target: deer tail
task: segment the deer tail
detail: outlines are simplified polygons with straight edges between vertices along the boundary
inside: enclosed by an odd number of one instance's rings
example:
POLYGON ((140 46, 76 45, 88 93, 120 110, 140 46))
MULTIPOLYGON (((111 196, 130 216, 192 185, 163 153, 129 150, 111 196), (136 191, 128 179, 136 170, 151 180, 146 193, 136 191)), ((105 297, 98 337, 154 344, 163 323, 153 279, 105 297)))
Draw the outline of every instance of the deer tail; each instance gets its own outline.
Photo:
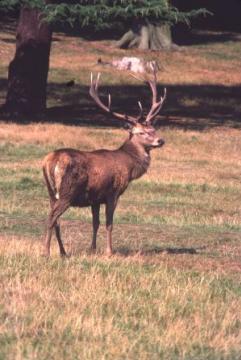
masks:
POLYGON ((48 163, 47 164, 45 163, 43 167, 43 173, 44 177, 47 187, 49 194, 52 198, 54 198, 58 199, 59 197, 59 195, 57 191, 56 190, 55 184, 52 176, 51 175, 50 167, 48 163))

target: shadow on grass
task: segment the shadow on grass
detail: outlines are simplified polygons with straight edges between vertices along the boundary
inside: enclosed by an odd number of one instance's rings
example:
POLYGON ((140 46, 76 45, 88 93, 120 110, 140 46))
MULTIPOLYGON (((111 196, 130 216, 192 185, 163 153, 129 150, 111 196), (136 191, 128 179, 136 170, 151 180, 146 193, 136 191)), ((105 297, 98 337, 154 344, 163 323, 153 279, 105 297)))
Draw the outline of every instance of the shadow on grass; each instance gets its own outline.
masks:
POLYGON ((158 254, 162 254, 181 255, 185 254, 190 255, 196 255, 201 253, 199 252, 205 249, 205 247, 198 247, 196 248, 192 247, 188 248, 184 247, 159 247, 157 246, 149 249, 142 249, 137 251, 133 250, 128 249, 130 248, 125 247, 121 247, 116 250, 116 254, 118 254, 124 256, 133 256, 135 255, 146 256, 158 254))
MULTIPOLYGON (((129 257, 142 256, 140 257, 151 256, 160 254, 179 255, 198 255, 202 254, 202 251, 206 248, 205 246, 196 248, 192 247, 188 248, 184 247, 158 247, 158 246, 150 248, 145 248, 137 250, 134 250, 128 247, 123 246, 125 247, 117 247, 117 248, 113 250, 113 255, 124 257, 129 257)), ((73 247, 69 253, 69 256, 75 256, 80 254, 84 252, 88 255, 93 255, 104 254, 105 256, 105 250, 99 250, 93 251, 88 248, 88 247, 84 249, 77 248, 73 249, 73 247)))
POLYGON ((176 43, 182 46, 200 45, 204 44, 217 43, 223 43, 231 41, 233 42, 240 41, 240 33, 225 31, 225 32, 209 30, 206 29, 204 30, 193 29, 191 30, 185 26, 185 27, 179 25, 174 29, 173 38, 176 43))
MULTIPOLYGON (((167 85, 167 98, 158 121, 158 126, 167 126, 188 129, 204 130, 215 127, 224 126, 236 128, 241 128, 241 105, 240 101, 241 91, 241 86, 228 86, 201 84, 203 85, 194 85, 190 84, 180 85, 167 85)), ((89 88, 75 83, 73 86, 69 87, 64 83, 50 83, 48 86, 48 97, 50 105, 44 114, 36 117, 32 117, 21 116, 13 121, 22 123, 26 123, 34 121, 63 123, 71 125, 100 126, 121 126, 121 122, 113 119, 99 109, 89 95, 89 88)), ((145 109, 150 109, 150 92, 149 88, 145 86, 128 85, 111 85, 107 87, 103 86, 100 90, 100 95, 103 100, 107 102, 107 94, 112 93, 112 108, 121 112, 134 115, 138 113, 137 100, 141 101, 145 109)), ((0 92, 6 91, 7 82, 6 79, 0 78, 0 92)), ((13 119, 2 113, 0 118, 12 121, 13 119)))
MULTIPOLYGON (((0 32, 8 33, 12 35, 15 35, 17 24, 17 17, 13 16, 9 16, 6 14, 0 13, 0 32)), ((0 38, 3 42, 5 39, 0 37, 0 38)))

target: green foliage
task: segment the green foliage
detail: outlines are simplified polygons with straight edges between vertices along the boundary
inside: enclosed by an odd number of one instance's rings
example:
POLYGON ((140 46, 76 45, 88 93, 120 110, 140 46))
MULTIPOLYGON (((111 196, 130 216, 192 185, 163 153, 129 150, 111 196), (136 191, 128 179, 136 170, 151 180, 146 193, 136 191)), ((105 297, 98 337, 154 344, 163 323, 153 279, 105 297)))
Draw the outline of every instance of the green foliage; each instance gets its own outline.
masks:
POLYGON ((10 11, 14 10, 19 7, 20 3, 19 5, 19 0, 1 0, 0 3, 0 12, 6 13, 10 11))
POLYGON ((131 23, 136 20, 139 22, 144 20, 148 20, 152 22, 166 22, 173 24, 180 22, 189 23, 190 18, 207 12, 203 9, 197 10, 193 10, 189 12, 179 12, 177 8, 168 5, 167 0, 151 0, 133 1, 113 0, 115 1, 104 0, 88 2, 84 0, 70 4, 62 3, 58 5, 54 4, 50 4, 45 7, 46 18, 50 22, 63 22, 67 21, 72 25, 77 22, 83 27, 106 28, 114 27, 119 23, 131 23))
POLYGON ((63 23, 67 22, 71 25, 78 24, 82 27, 88 27, 100 29, 115 27, 119 24, 125 23, 129 24, 135 21, 140 22, 144 20, 148 20, 152 22, 165 22, 172 25, 181 22, 189 24, 190 19, 199 15, 204 15, 208 13, 208 11, 204 9, 194 10, 187 12, 180 12, 177 8, 170 5, 167 0, 134 0, 130 1, 124 0, 94 0, 90 1, 82 0, 74 0, 57 3, 45 4, 45 0, 3 0, 0 5, 0 9, 5 6, 5 10, 22 5, 27 5, 39 8, 45 13, 46 20, 51 23, 63 23))

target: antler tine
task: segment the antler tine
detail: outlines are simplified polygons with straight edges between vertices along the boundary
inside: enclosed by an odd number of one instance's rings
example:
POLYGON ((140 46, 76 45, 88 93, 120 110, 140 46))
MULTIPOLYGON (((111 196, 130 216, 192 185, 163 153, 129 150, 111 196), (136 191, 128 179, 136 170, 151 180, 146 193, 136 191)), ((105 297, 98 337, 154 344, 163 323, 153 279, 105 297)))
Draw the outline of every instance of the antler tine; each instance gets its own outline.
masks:
POLYGON ((147 80, 147 82, 150 86, 152 93, 153 98, 152 99, 152 104, 155 104, 157 101, 157 93, 156 84, 156 80, 147 80))
POLYGON ((165 101, 166 97, 166 88, 164 88, 164 94, 162 98, 161 96, 159 102, 157 99, 157 84, 156 86, 157 80, 157 66, 156 62, 152 62, 154 63, 151 63, 152 68, 153 78, 152 80, 148 80, 147 82, 149 85, 151 89, 152 93, 152 105, 150 110, 148 114, 147 113, 146 122, 147 124, 151 122, 157 115, 161 109, 164 101, 165 101))
POLYGON ((138 101, 138 104, 140 111, 138 118, 137 118, 139 122, 142 118, 143 116, 143 109, 142 105, 140 101, 138 101))
POLYGON ((101 73, 97 73, 97 76, 95 84, 95 90, 97 91, 99 83, 99 78, 100 80, 101 73))
POLYGON ((157 103, 157 109, 153 114, 153 116, 157 115, 157 114, 160 110, 166 98, 167 91, 165 87, 164 86, 164 91, 163 96, 160 97, 160 101, 158 102, 157 103))
POLYGON ((111 108, 111 96, 112 95, 108 94, 108 105, 109 111, 111 108))
POLYGON ((108 106, 103 103, 100 99, 98 93, 98 88, 100 76, 102 74, 98 73, 96 79, 97 80, 93 80, 93 75, 91 72, 91 82, 89 92, 91 96, 99 107, 103 109, 105 111, 120 119, 133 125, 135 125, 138 121, 140 117, 141 116, 136 117, 128 116, 128 115, 115 112, 111 111, 111 96, 109 93, 108 98, 108 106))
POLYGON ((166 88, 164 88, 164 93, 163 97, 160 98, 160 101, 155 104, 155 107, 152 107, 152 108, 148 115, 146 119, 147 124, 148 123, 152 122, 155 117, 157 116, 161 109, 166 98, 166 88))
POLYGON ((164 88, 164 93, 162 98, 161 96, 161 102, 163 103, 165 101, 167 93, 167 90, 165 86, 164 88))
MULTIPOLYGON (((164 102, 166 98, 167 91, 165 87, 164 89, 164 93, 162 97, 161 95, 160 101, 157 103, 159 104, 155 112, 153 113, 150 121, 156 117, 160 111, 164 102)), ((155 121, 153 121, 153 124, 155 124, 155 121)))

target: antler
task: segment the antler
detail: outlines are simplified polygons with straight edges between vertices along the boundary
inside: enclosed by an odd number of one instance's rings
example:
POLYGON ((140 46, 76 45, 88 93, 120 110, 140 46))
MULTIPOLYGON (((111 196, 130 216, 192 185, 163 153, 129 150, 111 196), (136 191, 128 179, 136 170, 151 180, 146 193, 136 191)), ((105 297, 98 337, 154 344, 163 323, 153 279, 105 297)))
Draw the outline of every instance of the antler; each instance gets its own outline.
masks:
MULTIPOLYGON (((111 109, 111 94, 108 95, 108 105, 105 105, 100 99, 98 93, 99 80, 101 75, 99 72, 95 80, 93 79, 93 75, 91 72, 91 83, 89 92, 91 96, 99 107, 105 111, 122 120, 130 124, 135 125, 143 118, 143 110, 142 105, 140 101, 138 103, 140 110, 139 116, 136 117, 130 116, 126 114, 122 114, 117 112, 113 112, 111 109)), ((150 86, 152 93, 152 105, 150 110, 146 117, 145 122, 147 125, 153 123, 154 118, 158 115, 166 98, 166 88, 164 88, 164 92, 163 97, 162 95, 158 101, 157 86, 157 72, 158 68, 157 63, 153 61, 149 65, 153 75, 153 79, 143 79, 150 86)), ((134 77, 140 80, 142 80, 133 74, 130 74, 134 77)))
POLYGON ((111 109, 111 96, 109 93, 108 100, 108 106, 103 103, 100 99, 98 94, 98 90, 100 75, 102 74, 98 73, 96 79, 97 80, 93 80, 93 75, 91 72, 91 83, 89 92, 91 96, 99 107, 103 109, 105 111, 120 119, 133 125, 137 124, 140 119, 142 118, 143 114, 143 109, 141 104, 139 101, 138 103, 140 110, 139 116, 135 117, 124 114, 119 113, 117 112, 113 112, 111 109))
POLYGON ((150 110, 146 117, 145 123, 150 124, 152 121, 158 114, 161 109, 164 102, 166 98, 166 88, 164 88, 164 92, 163 96, 161 96, 159 102, 157 98, 158 97, 157 93, 157 89, 156 85, 157 81, 157 66, 156 62, 152 62, 151 64, 153 76, 153 80, 146 80, 146 81, 150 86, 152 93, 152 105, 150 110))

